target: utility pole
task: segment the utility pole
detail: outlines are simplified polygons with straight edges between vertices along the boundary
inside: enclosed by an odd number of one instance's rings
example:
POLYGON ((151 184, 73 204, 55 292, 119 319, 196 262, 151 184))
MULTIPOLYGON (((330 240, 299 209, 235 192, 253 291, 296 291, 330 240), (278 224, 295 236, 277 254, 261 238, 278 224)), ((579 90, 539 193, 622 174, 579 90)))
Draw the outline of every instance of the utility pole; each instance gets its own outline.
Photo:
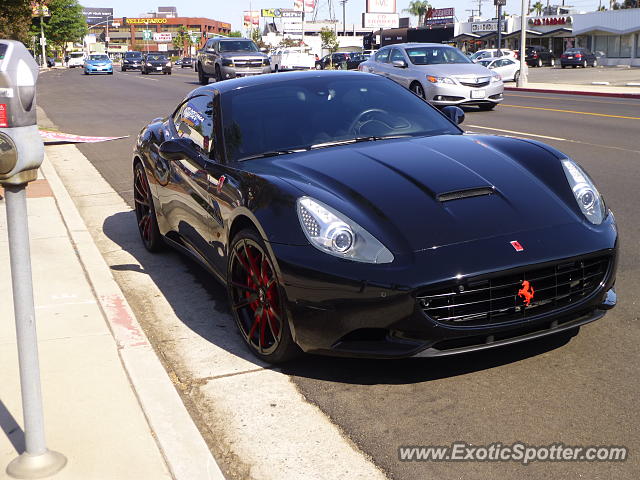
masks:
POLYGON ((346 2, 347 4, 348 0, 340 0, 341 6, 342 4, 343 14, 343 36, 347 35, 346 34, 346 2))
POLYGON ((40 22, 40 33, 41 55, 42 55, 41 60, 41 67, 46 66, 46 41, 44 33, 43 24, 44 20, 44 7, 41 3, 39 6, 40 22))
POLYGON ((518 87, 526 87, 528 82, 527 77, 526 50, 526 35, 527 15, 528 11, 527 6, 527 0, 522 0, 521 7, 521 26, 520 49, 520 73, 517 84, 518 87))
POLYGON ((497 56, 501 56, 502 36, 502 6, 506 4, 506 0, 494 0, 494 3, 497 7, 497 20, 498 18, 497 27, 497 46, 498 50, 497 52, 497 56))

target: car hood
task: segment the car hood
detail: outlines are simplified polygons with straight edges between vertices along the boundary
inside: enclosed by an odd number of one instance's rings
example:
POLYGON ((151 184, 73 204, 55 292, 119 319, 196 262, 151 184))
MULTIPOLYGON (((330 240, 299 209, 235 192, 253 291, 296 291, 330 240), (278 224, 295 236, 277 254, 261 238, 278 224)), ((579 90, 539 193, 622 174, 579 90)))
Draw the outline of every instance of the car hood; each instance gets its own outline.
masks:
POLYGON ((86 60, 87 65, 88 64, 95 65, 107 65, 111 64, 111 62, 106 60, 86 60))
POLYGON ((522 145, 503 149, 491 144, 491 137, 470 135, 443 135, 432 137, 384 141, 329 148, 280 157, 272 160, 278 175, 307 194, 332 206, 360 224, 394 251, 417 251, 522 231, 546 228, 581 221, 559 196, 539 178, 508 152, 519 151, 532 158, 552 155, 540 147, 517 140, 522 145), (483 195, 455 199, 470 194, 475 190, 483 195))
POLYGON ((168 60, 147 60, 146 63, 149 63, 153 65, 164 65, 170 61, 168 60))
POLYGON ((263 59, 269 57, 265 53, 259 52, 252 52, 240 51, 238 52, 225 52, 221 54, 224 58, 234 58, 238 57, 247 58, 256 58, 263 59))
POLYGON ((409 68, 421 70, 427 73, 442 76, 482 76, 486 77, 491 75, 491 71, 485 67, 474 63, 465 64, 447 64, 425 65, 413 65, 409 68))

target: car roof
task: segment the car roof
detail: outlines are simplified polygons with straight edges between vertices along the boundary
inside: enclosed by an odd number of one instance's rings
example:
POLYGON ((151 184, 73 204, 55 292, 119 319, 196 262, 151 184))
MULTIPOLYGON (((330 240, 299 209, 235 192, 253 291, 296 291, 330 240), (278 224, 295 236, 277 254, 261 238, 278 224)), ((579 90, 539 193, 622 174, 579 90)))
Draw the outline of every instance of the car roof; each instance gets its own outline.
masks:
POLYGON ((414 42, 404 42, 406 43, 401 43, 389 45, 381 48, 396 47, 406 48, 419 47, 426 47, 424 46, 433 47, 443 47, 456 48, 445 44, 439 43, 434 43, 414 42))
POLYGON ((187 95, 188 97, 199 94, 201 95, 207 93, 218 91, 222 93, 242 88, 247 88, 286 82, 288 81, 305 79, 314 77, 351 78, 364 75, 376 78, 382 78, 377 75, 356 71, 347 71, 341 70, 337 71, 323 70, 310 70, 308 71, 302 71, 279 73, 276 75, 259 75, 243 77, 219 82, 209 85, 200 87, 194 90, 187 95))

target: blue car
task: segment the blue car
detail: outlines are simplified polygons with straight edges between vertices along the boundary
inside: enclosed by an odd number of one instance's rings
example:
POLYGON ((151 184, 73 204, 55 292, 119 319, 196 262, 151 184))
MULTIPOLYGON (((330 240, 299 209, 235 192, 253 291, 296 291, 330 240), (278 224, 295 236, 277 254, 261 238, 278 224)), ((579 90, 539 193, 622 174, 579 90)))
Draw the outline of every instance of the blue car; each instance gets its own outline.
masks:
POLYGON ((84 74, 86 75, 100 73, 113 75, 113 65, 109 57, 105 54, 92 54, 85 59, 84 66, 84 74))

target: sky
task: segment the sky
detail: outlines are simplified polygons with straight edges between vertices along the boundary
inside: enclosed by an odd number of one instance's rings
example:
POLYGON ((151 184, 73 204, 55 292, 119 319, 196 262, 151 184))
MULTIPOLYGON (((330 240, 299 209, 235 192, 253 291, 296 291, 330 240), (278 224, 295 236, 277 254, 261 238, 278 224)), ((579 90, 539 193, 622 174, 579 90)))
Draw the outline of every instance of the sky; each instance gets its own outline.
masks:
MULTIPOLYGON (((249 9, 258 10, 262 8, 291 8, 294 0, 211 0, 207 1, 197 0, 79 0, 84 7, 98 7, 113 8, 115 17, 136 17, 142 13, 156 10, 158 6, 177 6, 179 16, 204 17, 231 23, 233 30, 240 30, 242 26, 242 12, 249 9)), ((455 8, 456 17, 462 21, 466 20, 470 14, 464 10, 478 7, 478 0, 434 0, 430 2, 434 8, 455 8)), ((348 0, 346 7, 346 13, 347 23, 361 23, 361 15, 365 8, 366 0, 348 0)), ((598 4, 598 0, 568 0, 564 3, 573 5, 580 10, 594 11, 598 4)), ((495 10, 492 0, 482 1, 483 17, 493 18, 495 10)), ((507 0, 506 12, 512 14, 518 14, 521 8, 521 0, 507 0)), ((408 7, 409 0, 397 0, 397 9, 401 16, 408 16, 402 10, 408 7)), ((342 20, 342 7, 338 0, 333 0, 336 17, 342 20)), ((552 5, 562 1, 551 1, 552 5)), ((602 2, 608 6, 608 0, 602 2)), ((532 4, 538 0, 530 0, 532 4)), ((547 1, 541 0, 544 5, 547 1)))

